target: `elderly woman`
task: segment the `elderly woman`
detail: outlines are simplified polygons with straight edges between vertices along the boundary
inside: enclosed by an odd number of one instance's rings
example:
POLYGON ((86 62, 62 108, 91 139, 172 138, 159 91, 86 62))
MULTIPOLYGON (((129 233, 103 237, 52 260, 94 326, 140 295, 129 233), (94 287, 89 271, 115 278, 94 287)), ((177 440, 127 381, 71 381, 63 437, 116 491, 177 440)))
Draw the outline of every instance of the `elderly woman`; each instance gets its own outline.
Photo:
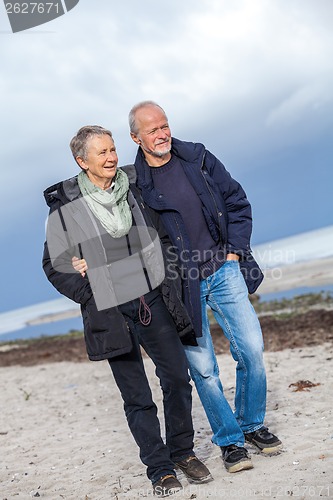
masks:
POLYGON ((111 132, 99 126, 87 126, 80 129, 70 144, 74 158, 82 170, 77 176, 54 185, 43 192, 50 209, 43 260, 43 267, 48 279, 60 293, 81 304, 85 341, 88 355, 91 360, 107 359, 124 402, 124 408, 129 427, 140 450, 140 458, 147 467, 147 477, 152 480, 155 495, 166 496, 182 487, 175 474, 175 466, 179 467, 191 481, 204 482, 211 478, 209 471, 193 452, 193 428, 191 414, 191 389, 186 358, 181 342, 196 344, 191 324, 179 298, 175 283, 168 274, 170 266, 164 266, 160 241, 153 227, 152 219, 156 214, 148 212, 135 185, 130 183, 125 171, 117 167, 118 158, 111 132), (140 346, 144 348, 154 363, 163 393, 166 445, 161 438, 159 421, 142 360, 140 346), (73 270, 72 261, 79 272, 73 270))

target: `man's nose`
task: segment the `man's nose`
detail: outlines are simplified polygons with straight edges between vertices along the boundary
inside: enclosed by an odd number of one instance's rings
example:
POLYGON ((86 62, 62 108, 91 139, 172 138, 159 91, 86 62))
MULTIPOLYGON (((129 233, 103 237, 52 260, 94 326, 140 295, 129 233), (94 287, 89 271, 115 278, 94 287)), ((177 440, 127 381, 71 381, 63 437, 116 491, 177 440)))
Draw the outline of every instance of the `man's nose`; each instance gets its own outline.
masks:
POLYGON ((168 138, 168 134, 167 133, 165 130, 161 128, 160 130, 159 128, 159 137, 164 139, 168 138))

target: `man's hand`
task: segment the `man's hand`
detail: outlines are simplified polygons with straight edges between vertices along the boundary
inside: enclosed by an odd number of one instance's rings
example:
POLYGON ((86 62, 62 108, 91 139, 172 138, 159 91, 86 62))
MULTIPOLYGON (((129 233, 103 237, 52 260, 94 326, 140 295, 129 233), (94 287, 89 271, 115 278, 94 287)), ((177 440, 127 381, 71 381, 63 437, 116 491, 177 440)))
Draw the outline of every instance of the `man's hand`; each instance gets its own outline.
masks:
POLYGON ((80 272, 81 276, 84 277, 88 268, 87 264, 85 260, 86 259, 78 259, 75 255, 72 259, 72 264, 74 268, 77 272, 80 272))
POLYGON ((229 253, 229 255, 228 253, 226 258, 227 262, 228 260, 232 260, 239 261, 239 257, 238 255, 233 253, 229 253))

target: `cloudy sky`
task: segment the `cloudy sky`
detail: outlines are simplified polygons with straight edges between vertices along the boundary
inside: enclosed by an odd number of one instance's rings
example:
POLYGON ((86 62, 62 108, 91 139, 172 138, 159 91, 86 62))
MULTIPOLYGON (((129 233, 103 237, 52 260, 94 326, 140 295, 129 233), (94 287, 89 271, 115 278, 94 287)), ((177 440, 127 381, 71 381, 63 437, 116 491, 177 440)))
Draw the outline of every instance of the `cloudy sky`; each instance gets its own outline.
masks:
POLYGON ((59 296, 46 280, 40 266, 47 210, 42 194, 49 185, 76 174, 77 168, 70 154, 68 143, 79 127, 86 124, 100 124, 113 130, 121 164, 131 163, 137 150, 128 135, 127 114, 132 105, 143 99, 155 99, 166 109, 174 136, 186 140, 203 142, 225 165, 234 177, 242 183, 253 206, 254 220, 253 245, 332 224, 333 146, 333 0, 171 0, 161 3, 150 0, 113 2, 109 0, 80 0, 79 4, 67 14, 45 25, 12 35, 3 2, 0 6, 0 70, 1 178, 0 187, 2 296, 0 311, 27 306, 59 296))

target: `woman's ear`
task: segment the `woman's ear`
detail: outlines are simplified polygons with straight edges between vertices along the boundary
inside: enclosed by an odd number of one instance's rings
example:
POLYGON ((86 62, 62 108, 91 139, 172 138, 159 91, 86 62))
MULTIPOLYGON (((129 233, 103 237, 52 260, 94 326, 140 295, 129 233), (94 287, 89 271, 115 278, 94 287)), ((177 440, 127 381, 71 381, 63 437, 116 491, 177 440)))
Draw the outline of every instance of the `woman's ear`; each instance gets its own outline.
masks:
POLYGON ((78 164, 83 170, 87 171, 88 169, 88 167, 85 162, 82 158, 78 156, 77 158, 76 156, 76 160, 78 164))

